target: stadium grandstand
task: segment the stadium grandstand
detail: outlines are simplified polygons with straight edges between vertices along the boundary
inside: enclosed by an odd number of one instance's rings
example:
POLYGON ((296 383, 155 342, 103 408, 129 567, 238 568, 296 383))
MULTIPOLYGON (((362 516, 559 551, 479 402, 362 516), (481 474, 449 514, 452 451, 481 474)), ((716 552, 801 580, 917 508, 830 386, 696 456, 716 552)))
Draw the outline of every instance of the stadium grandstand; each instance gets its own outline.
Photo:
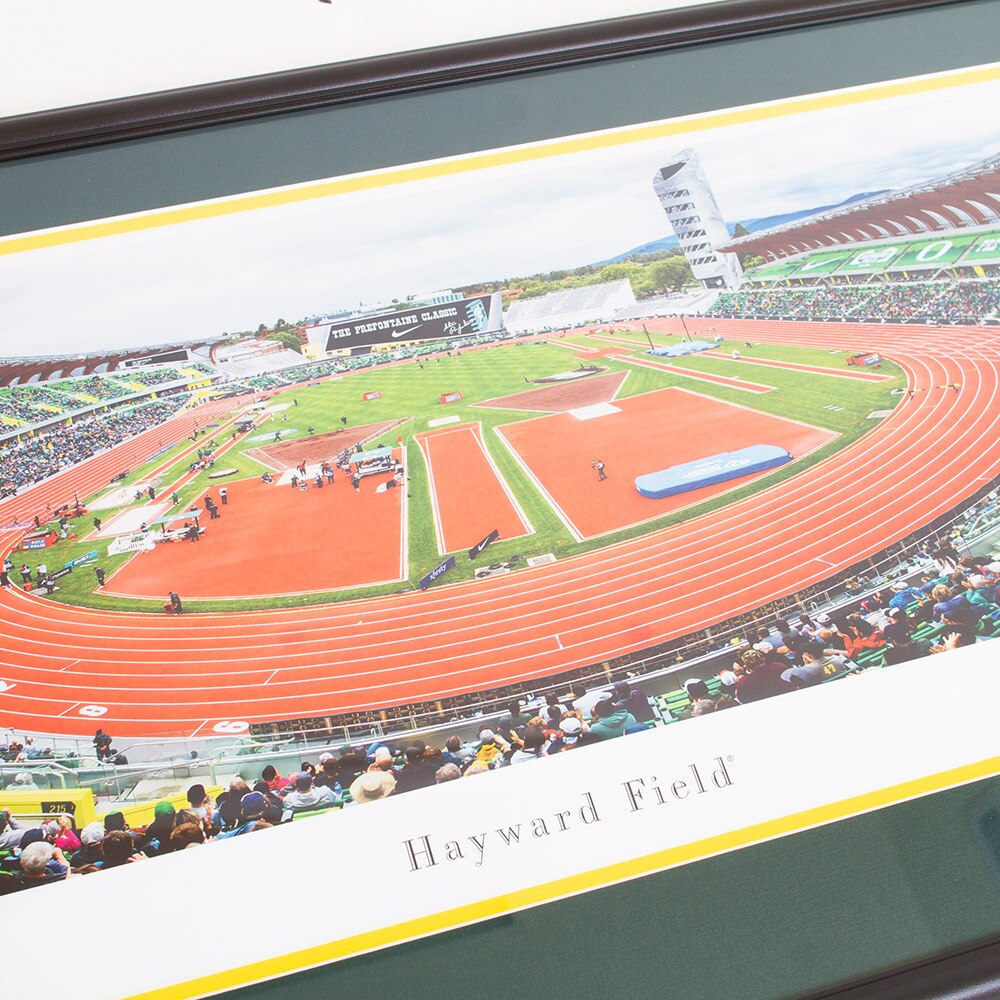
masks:
POLYGON ((302 361, 302 353, 289 349, 279 342, 250 338, 232 343, 215 345, 210 352, 210 358, 213 365, 226 377, 234 379, 277 371, 301 365, 302 361))
POLYGON ((34 383, 0 389, 0 442, 21 438, 56 423, 64 423, 125 402, 135 403, 141 400, 210 384, 218 375, 208 375, 202 368, 177 366, 170 368, 131 368, 117 376, 91 376, 42 384, 34 383))
POLYGON ((211 338, 133 348, 113 349, 91 352, 85 355, 30 356, 0 359, 0 386, 12 387, 18 385, 105 374, 132 366, 185 362, 202 353, 206 356, 212 345, 222 340, 222 337, 211 338))
POLYGON ((435 705, 423 717, 390 718, 384 713, 355 720, 298 720, 225 743, 115 746, 114 734, 99 728, 90 743, 10 733, 0 749, 0 894, 12 893, 202 846, 444 783, 581 749, 656 727, 674 725, 872 670, 901 669, 913 659, 1000 637, 1000 506, 996 482, 976 502, 921 536, 893 547, 884 558, 781 606, 708 630, 625 670, 606 664, 601 672, 553 679, 542 688, 489 692, 492 697, 435 705), (57 794, 60 810, 41 807, 57 794))
POLYGON ((505 325, 512 333, 530 333, 611 321, 622 310, 633 309, 637 304, 631 285, 627 279, 553 292, 533 299, 516 299, 505 314, 505 325))
POLYGON ((219 379, 219 373, 208 363, 197 360, 194 351, 206 346, 202 341, 181 345, 158 345, 145 351, 97 353, 81 357, 5 359, 0 365, 0 496, 8 497, 125 441, 169 419, 219 379), (174 357, 174 364, 161 363, 164 357, 174 357), (155 365, 145 363, 151 358, 160 359, 155 365))
POLYGON ((730 241, 724 249, 764 260, 746 273, 742 289, 721 295, 706 315, 733 318, 813 319, 838 322, 891 322, 962 325, 983 325, 1000 323, 1000 176, 1000 157, 992 157, 956 172, 911 187, 882 194, 730 241))
POLYGON ((1000 156, 992 156, 957 171, 906 188, 894 190, 732 240, 718 248, 743 255, 762 256, 768 261, 793 257, 807 251, 910 237, 926 237, 958 231, 970 231, 982 227, 997 227, 1000 217, 1000 156))
POLYGON ((707 312, 708 316, 749 319, 816 320, 836 322, 914 323, 940 325, 995 325, 1000 323, 1000 280, 976 279, 961 281, 943 279, 925 282, 860 285, 820 285, 804 289, 783 287, 751 288, 723 294, 707 312))
POLYGON ((0 441, 0 496, 6 497, 56 474, 162 423, 177 412, 187 402, 188 394, 178 394, 166 398, 110 409, 74 420, 69 426, 57 426, 44 431, 0 441))

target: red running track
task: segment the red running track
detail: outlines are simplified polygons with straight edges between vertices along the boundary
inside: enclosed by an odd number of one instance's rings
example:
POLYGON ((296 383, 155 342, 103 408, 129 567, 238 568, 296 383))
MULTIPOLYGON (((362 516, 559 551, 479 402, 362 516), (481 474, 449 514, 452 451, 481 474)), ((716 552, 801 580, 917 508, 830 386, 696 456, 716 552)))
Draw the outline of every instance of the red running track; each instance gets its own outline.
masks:
MULTIPOLYGON (((856 443, 794 478, 707 516, 631 541, 506 576, 363 601, 284 611, 168 617, 64 607, 16 590, 0 594, 0 678, 9 685, 0 700, 5 724, 40 731, 88 735, 98 723, 118 736, 207 733, 222 722, 315 716, 435 698, 547 675, 649 647, 816 583, 920 528, 977 490, 996 472, 1000 455, 998 379, 1000 334, 990 330, 712 320, 723 335, 847 350, 877 350, 901 365, 916 392, 856 443), (957 382, 960 392, 933 388, 957 382)), ((91 476, 86 465, 63 476, 62 497, 91 476)), ((661 332, 680 330, 679 319, 647 323, 661 332)), ((0 506, 0 518, 12 514, 9 502, 0 506)))

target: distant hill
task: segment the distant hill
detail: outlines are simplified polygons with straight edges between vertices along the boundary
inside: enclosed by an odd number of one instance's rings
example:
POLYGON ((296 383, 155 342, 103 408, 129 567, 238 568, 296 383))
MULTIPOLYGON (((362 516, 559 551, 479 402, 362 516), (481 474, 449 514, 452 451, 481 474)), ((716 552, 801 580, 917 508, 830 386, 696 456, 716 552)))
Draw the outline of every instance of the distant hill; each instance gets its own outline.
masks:
MULTIPOLYGON (((826 205, 760 218, 741 220, 743 226, 751 233, 781 225, 809 216, 851 204, 887 192, 881 191, 860 193, 852 196, 836 204, 826 205)), ((677 237, 670 235, 637 247, 632 248, 606 260, 595 262, 592 266, 597 267, 620 262, 637 254, 657 252, 676 248, 678 244, 677 237)), ((728 222, 727 226, 731 234, 735 231, 736 222, 728 222)))

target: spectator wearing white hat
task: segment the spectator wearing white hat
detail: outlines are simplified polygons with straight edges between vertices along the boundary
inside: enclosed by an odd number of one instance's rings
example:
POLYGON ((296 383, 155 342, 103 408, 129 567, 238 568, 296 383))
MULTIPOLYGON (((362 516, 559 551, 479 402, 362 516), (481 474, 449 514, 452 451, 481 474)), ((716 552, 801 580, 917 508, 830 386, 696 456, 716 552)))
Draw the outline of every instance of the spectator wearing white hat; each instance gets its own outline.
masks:
POLYGON ((917 588, 912 587, 904 581, 896 581, 892 586, 893 594, 889 601, 889 609, 898 608, 905 610, 915 602, 923 602, 926 596, 922 591, 917 588))
POLYGON ((391 772, 376 769, 368 771, 360 775, 351 785, 349 790, 353 803, 357 805, 370 803, 387 797, 395 791, 396 780, 391 772))
POLYGON ((560 721, 559 730, 559 735, 549 743, 545 750, 547 756, 573 749, 580 745, 581 740, 586 731, 585 725, 581 719, 574 715, 567 715, 560 721))

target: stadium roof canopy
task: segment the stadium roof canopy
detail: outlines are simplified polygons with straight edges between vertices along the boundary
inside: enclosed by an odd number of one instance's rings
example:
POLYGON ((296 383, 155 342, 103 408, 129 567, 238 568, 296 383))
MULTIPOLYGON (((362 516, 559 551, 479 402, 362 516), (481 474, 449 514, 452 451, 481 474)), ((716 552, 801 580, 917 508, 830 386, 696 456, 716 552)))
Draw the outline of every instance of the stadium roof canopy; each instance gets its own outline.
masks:
POLYGON ((173 350, 205 348, 221 338, 217 337, 208 337, 195 340, 180 341, 132 348, 115 348, 70 354, 15 357, 0 357, 0 385, 7 386, 60 378, 79 377, 113 372, 127 360, 140 360, 144 358, 154 358, 158 355, 173 350))
POLYGON ((960 170, 905 188, 879 195, 741 237, 716 248, 723 251, 762 256, 772 260, 819 249, 908 236, 917 236, 996 224, 1000 219, 1000 158, 999 154, 960 170))

